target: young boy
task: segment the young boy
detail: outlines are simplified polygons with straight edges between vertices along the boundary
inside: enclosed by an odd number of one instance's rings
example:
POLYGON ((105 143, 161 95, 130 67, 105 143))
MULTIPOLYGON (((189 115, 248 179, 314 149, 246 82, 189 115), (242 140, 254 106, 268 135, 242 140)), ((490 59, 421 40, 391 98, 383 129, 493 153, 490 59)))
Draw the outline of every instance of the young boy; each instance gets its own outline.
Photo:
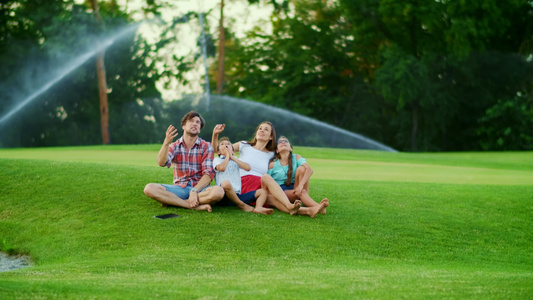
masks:
POLYGON ((215 183, 223 188, 225 192, 225 199, 218 203, 225 205, 231 205, 231 202, 227 201, 229 199, 242 210, 262 214, 271 214, 274 210, 265 208, 261 205, 265 203, 267 196, 266 191, 262 189, 244 194, 240 194, 241 190, 241 181, 239 169, 249 170, 251 169, 250 165, 240 160, 234 156, 234 150, 229 138, 224 137, 219 140, 218 144, 217 153, 220 156, 213 159, 213 166, 215 170, 215 183), (255 208, 249 205, 255 202, 259 203, 255 208))

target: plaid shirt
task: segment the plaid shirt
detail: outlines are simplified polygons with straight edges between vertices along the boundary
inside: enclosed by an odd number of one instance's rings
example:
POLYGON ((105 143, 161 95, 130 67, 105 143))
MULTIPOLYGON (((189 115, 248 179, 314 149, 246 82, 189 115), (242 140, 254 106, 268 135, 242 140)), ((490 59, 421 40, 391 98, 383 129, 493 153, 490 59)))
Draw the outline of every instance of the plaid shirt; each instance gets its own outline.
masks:
POLYGON ((195 142, 192 148, 188 151, 183 141, 183 137, 170 145, 166 163, 165 166, 168 167, 173 166, 174 172, 173 184, 183 187, 190 183, 193 188, 204 175, 209 175, 213 180, 215 173, 213 167, 213 162, 214 152, 211 144, 198 137, 195 142))

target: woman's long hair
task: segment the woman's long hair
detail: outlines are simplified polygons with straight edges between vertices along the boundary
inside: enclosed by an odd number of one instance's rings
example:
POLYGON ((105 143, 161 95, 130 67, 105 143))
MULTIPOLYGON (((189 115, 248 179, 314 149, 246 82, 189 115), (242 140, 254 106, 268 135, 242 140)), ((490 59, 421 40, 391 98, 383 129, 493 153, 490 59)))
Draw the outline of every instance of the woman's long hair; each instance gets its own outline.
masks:
POLYGON ((277 145, 276 132, 274 126, 271 122, 267 121, 264 121, 259 124, 256 129, 254 133, 254 135, 252 139, 248 144, 252 145, 250 146, 255 146, 257 142, 256 134, 260 126, 264 124, 268 124, 271 128, 271 140, 267 143, 266 148, 269 151, 276 151, 277 145))

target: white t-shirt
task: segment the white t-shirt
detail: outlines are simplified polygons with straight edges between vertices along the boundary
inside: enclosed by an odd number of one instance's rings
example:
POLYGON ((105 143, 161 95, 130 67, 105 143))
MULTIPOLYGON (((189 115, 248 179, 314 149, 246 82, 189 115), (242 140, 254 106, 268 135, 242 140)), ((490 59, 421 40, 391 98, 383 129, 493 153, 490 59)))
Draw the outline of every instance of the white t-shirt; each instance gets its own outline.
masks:
POLYGON ((240 176, 252 175, 260 177, 268 172, 268 165, 270 160, 274 155, 274 151, 268 152, 264 152, 256 149, 246 142, 241 141, 239 147, 240 156, 240 160, 249 164, 252 170, 248 171, 240 168, 240 176))
POLYGON ((239 172, 240 168, 238 164, 234 160, 230 160, 224 172, 217 170, 216 167, 224 161, 224 156, 220 157, 215 157, 213 160, 213 166, 215 170, 215 184, 220 186, 223 181, 229 180, 234 190, 239 195, 241 191, 241 181, 239 172))

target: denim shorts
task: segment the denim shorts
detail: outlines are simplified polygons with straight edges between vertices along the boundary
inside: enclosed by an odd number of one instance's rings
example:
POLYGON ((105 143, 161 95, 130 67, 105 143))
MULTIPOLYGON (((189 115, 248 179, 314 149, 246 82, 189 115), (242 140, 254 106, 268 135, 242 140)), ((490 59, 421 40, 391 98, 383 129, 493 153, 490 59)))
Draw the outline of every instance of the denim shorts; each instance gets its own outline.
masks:
MULTIPOLYGON (((192 187, 189 183, 186 187, 182 187, 178 185, 160 184, 168 191, 174 194, 183 200, 187 200, 189 197, 190 192, 192 188, 192 187)), ((202 189, 197 192, 199 193, 206 190, 209 186, 207 186, 202 189)))
MULTIPOLYGON (((243 202, 246 204, 251 205, 255 205, 256 200, 255 195, 257 191, 253 191, 242 194, 237 194, 238 198, 243 202)), ((227 197, 225 195, 224 197, 221 201, 217 202, 217 205, 224 206, 236 206, 236 204, 227 197)))
POLYGON ((294 185, 292 182, 291 184, 287 186, 288 185, 284 184, 280 185, 280 186, 283 191, 290 190, 294 190, 294 185))
POLYGON ((249 205, 254 203, 256 200, 255 195, 257 191, 252 191, 242 194, 238 194, 239 199, 243 202, 249 205))

